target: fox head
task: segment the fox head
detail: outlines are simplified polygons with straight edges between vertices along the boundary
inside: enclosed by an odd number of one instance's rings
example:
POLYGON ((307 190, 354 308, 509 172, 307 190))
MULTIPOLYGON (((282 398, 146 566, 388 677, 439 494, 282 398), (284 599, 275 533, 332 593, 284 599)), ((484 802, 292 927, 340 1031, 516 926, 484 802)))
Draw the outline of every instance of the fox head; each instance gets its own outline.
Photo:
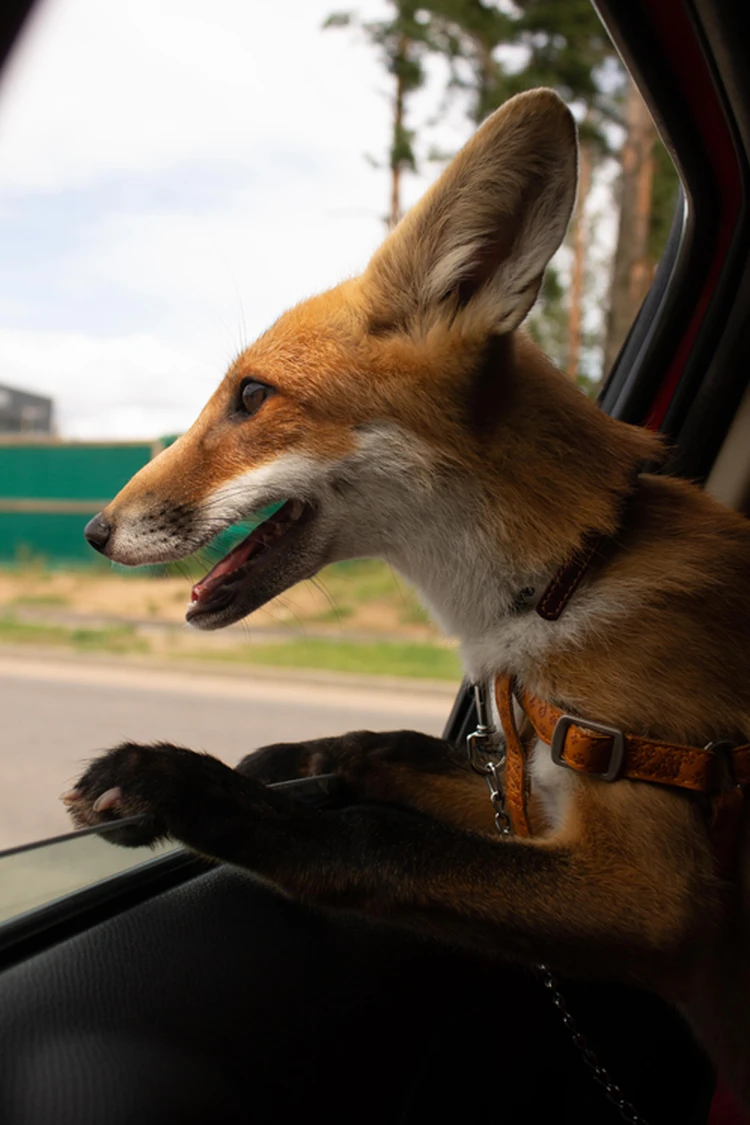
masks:
POLYGON ((130 565, 176 560, 196 551, 223 529, 276 502, 285 504, 196 585, 187 615, 192 624, 208 630, 234 622, 333 560, 369 556, 385 557, 415 583, 448 630, 474 629, 489 595, 498 611, 514 589, 576 547, 587 531, 613 526, 617 497, 627 489, 635 464, 655 451, 647 435, 606 418, 571 385, 517 329, 537 298, 546 265, 564 238, 576 191, 576 137, 573 116, 553 92, 541 89, 518 95, 489 117, 417 206, 412 209, 376 253, 362 275, 289 310, 236 360, 190 430, 138 473, 85 531, 90 542, 114 561, 130 565))

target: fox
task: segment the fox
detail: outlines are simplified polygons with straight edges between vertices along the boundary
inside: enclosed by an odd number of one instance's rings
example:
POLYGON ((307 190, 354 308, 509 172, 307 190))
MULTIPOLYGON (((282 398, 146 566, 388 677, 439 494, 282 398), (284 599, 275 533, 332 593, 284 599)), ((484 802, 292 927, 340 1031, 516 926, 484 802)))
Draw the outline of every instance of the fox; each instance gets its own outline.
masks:
POLYGON ((467 678, 495 697, 485 750, 493 760, 493 801, 488 800, 487 767, 475 769, 460 747, 416 731, 368 732, 261 748, 234 768, 180 746, 124 743, 95 758, 65 799, 76 826, 98 826, 137 817, 116 835, 127 846, 170 837, 201 854, 244 867, 298 900, 326 908, 352 910, 491 956, 646 988, 678 1008, 741 1103, 750 1110, 750 878, 745 751, 750 732, 750 682, 744 662, 750 643, 750 524, 697 486, 658 471, 666 456, 660 435, 609 417, 560 372, 521 327, 539 294, 546 267, 565 237, 577 190, 577 136, 573 114, 551 89, 520 93, 493 112, 374 254, 363 273, 288 310, 236 359, 192 427, 135 475, 85 530, 90 544, 112 561, 131 566, 175 561, 195 552, 223 530, 274 504, 281 506, 194 585, 186 616, 192 627, 214 631, 239 620, 333 561, 382 557, 415 588, 443 631, 458 640, 467 678), (330 808, 307 808, 273 787, 275 781, 333 773, 351 798, 330 808), (600 770, 578 768, 575 749, 588 735, 609 747, 600 770), (711 783, 691 782, 695 761, 711 783), (540 613, 540 590, 556 610, 540 613))

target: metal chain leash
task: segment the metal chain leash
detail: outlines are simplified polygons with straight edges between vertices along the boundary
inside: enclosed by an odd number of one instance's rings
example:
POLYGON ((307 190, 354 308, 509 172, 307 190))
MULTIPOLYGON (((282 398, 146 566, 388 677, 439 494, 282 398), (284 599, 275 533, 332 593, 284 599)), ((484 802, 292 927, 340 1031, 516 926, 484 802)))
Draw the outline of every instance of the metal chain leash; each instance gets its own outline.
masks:
POLYGON ((568 1009, 565 998, 560 989, 559 982, 546 964, 540 964, 535 967, 543 985, 549 992, 553 1004, 560 1014, 562 1024, 570 1034, 572 1042, 586 1066, 591 1070, 594 1080, 602 1087, 604 1094, 618 1111, 622 1119, 630 1125, 648 1125, 648 1122, 624 1096, 620 1088, 589 1045, 577 1022, 568 1009))
POLYGON ((474 685, 474 697, 477 716, 477 728, 466 737, 466 746, 469 762, 474 771, 485 778, 488 787, 490 800, 495 812, 495 825, 500 836, 509 836, 513 830, 505 806, 505 798, 500 773, 505 765, 505 752, 500 753, 495 760, 489 760, 489 756, 494 752, 493 738, 494 728, 488 720, 488 716, 483 686, 478 683, 474 685), (479 754, 486 759, 483 763, 478 760, 479 754))
MULTIPOLYGON (((507 837, 512 833, 511 823, 505 807, 505 799, 500 773, 505 765, 505 751, 495 756, 493 742, 494 727, 489 723, 483 686, 478 683, 473 685, 478 727, 466 737, 466 746, 469 762, 474 771, 485 778, 495 815, 495 825, 500 836, 507 837), (477 761, 477 754, 486 758, 484 763, 477 761), (488 760, 492 753, 494 760, 488 760)), ((557 979, 546 964, 538 964, 536 969, 544 988, 549 992, 553 1004, 559 1013, 563 1026, 569 1033, 574 1047, 592 1074, 593 1079, 601 1086, 605 1096, 616 1109, 627 1125, 650 1125, 647 1121, 628 1100, 589 1044, 569 1010, 557 979)))

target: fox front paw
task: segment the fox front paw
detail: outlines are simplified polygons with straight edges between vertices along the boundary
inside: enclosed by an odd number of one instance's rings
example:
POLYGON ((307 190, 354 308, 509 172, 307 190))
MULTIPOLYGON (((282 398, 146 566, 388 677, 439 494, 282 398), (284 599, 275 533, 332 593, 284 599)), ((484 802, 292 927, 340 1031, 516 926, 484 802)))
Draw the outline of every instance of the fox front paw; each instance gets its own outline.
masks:
POLYGON ((410 802, 419 779, 430 775, 434 777, 461 777, 468 773, 463 756, 445 741, 414 731, 381 732, 355 731, 342 736, 325 738, 296 743, 281 743, 262 748, 246 756, 237 767, 237 771, 245 777, 268 783, 331 773, 341 778, 352 797, 364 800, 410 802))
POLYGON ((111 825, 138 817, 138 824, 126 824, 106 836, 115 843, 132 847, 150 845, 165 837, 179 835, 179 826, 199 817, 201 801, 226 786, 226 775, 236 776, 229 768, 210 756, 167 744, 143 745, 125 742, 94 760, 70 792, 62 796, 76 828, 111 825))

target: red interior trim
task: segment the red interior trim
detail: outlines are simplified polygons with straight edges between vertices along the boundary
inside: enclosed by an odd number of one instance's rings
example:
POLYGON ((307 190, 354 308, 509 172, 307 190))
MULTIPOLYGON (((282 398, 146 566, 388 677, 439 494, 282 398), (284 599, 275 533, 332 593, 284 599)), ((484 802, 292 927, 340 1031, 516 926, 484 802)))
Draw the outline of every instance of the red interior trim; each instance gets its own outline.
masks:
POLYGON ((710 1107, 707 1125, 748 1125, 749 1119, 728 1089, 719 1081, 710 1107))
POLYGON ((716 247, 701 290, 663 380, 656 394, 644 425, 659 430, 672 399, 719 278, 730 247, 742 200, 741 171, 732 136, 708 67, 682 0, 653 0, 646 10, 667 64, 673 72, 696 132, 696 139, 714 170, 717 193, 716 207, 718 211, 716 247))

